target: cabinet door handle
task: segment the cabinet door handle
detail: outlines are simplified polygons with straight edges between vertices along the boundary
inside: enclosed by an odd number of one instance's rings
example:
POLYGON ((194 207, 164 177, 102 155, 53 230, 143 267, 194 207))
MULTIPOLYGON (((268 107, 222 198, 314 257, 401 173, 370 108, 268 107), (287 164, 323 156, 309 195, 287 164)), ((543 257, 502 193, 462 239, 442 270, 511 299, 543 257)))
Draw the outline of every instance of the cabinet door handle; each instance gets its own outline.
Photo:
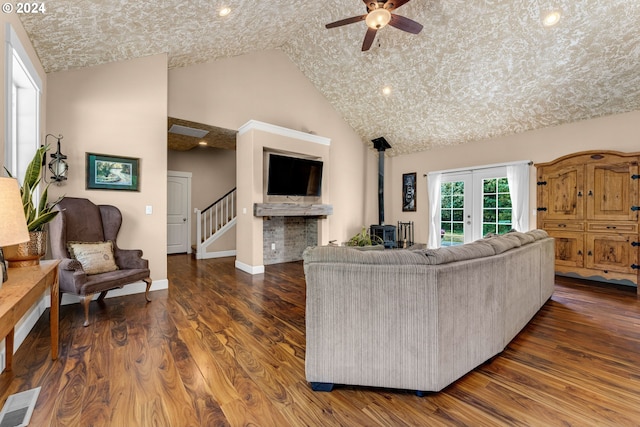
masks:
POLYGON ((561 228, 566 228, 567 225, 565 224, 558 224, 558 227, 561 228))
POLYGON ((615 229, 618 227, 614 226, 606 226, 607 229, 615 229))
POLYGON ((593 196, 593 192, 590 190, 589 189, 588 196, 593 196))
POLYGON ((577 254, 580 256, 584 255, 582 254, 584 253, 580 250, 578 250, 577 254))
POLYGON ((592 251, 588 251, 587 255, 590 256, 592 256, 592 254, 593 256, 592 251))
POLYGON ((582 197, 582 193, 580 190, 577 195, 578 197, 582 197))

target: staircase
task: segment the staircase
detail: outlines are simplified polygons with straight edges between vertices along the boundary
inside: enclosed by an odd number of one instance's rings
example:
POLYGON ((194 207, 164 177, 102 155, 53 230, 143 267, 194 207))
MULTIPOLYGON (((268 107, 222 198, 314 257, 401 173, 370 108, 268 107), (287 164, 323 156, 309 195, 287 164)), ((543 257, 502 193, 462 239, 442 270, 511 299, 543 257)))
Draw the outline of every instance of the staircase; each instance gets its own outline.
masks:
POLYGON ((194 209, 197 217, 197 234, 196 259, 214 258, 218 257, 235 255, 235 251, 215 252, 209 253, 205 251, 207 247, 235 226, 237 218, 236 205, 236 188, 234 188, 204 210, 194 209))

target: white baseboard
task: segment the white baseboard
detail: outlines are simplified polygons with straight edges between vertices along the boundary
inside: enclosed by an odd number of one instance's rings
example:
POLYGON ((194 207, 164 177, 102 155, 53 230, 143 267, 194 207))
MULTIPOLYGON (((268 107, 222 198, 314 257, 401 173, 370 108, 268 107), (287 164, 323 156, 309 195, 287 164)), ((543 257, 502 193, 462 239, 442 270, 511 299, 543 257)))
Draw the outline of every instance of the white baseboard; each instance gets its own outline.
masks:
POLYGON ((219 258, 236 256, 236 250, 230 250, 226 251, 208 252, 199 253, 197 259, 208 259, 219 258))
POLYGON ((261 274, 264 273, 264 265, 252 266, 248 265, 237 260, 235 262, 235 266, 236 268, 253 275, 261 274))
MULTIPOLYGON (((46 309, 50 307, 50 297, 48 291, 32 308, 18 323, 15 328, 14 337, 14 353, 15 353, 46 309)), ((107 298, 144 293, 146 289, 146 284, 141 281, 124 286, 122 289, 116 289, 109 291, 106 297, 107 298)), ((168 279, 158 279, 153 281, 150 291, 168 289, 168 279)), ((77 296, 64 293, 61 303, 63 305, 80 303, 77 296)), ((4 371, 6 364, 6 347, 3 341, 0 353, 0 372, 4 371)), ((94 298, 98 298, 98 293, 94 298)))

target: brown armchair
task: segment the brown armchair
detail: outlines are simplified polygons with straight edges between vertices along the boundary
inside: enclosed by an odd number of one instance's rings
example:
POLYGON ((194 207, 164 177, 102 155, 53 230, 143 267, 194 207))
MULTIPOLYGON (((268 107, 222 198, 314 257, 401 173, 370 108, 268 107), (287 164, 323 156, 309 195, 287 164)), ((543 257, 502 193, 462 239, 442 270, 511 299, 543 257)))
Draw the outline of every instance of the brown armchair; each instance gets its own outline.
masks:
POLYGON ((122 216, 119 209, 110 205, 96 205, 87 199, 81 198, 64 197, 54 209, 60 212, 49 225, 50 241, 53 258, 62 260, 59 267, 59 280, 60 292, 78 295, 84 308, 85 319, 84 326, 89 324, 89 305, 94 295, 100 293, 97 301, 102 302, 108 291, 140 280, 146 283, 145 299, 149 302, 149 292, 152 282, 147 260, 142 258, 142 250, 121 250, 115 242, 122 223, 122 216), (112 241, 113 255, 117 270, 87 275, 81 262, 71 256, 68 245, 69 242, 104 242, 112 241))

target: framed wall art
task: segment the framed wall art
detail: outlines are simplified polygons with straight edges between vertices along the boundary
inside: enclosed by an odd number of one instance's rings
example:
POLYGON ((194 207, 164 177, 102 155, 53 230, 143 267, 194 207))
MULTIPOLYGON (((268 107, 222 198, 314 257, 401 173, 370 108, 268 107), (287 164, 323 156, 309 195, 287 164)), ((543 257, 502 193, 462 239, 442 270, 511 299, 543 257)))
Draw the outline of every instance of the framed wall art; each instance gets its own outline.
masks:
POLYGON ((402 211, 407 212, 416 212, 416 178, 417 174, 415 173, 407 173, 403 175, 402 184, 403 182, 402 193, 403 200, 402 205, 402 211))
POLYGON ((92 153, 86 153, 86 189, 112 190, 139 191, 139 158, 134 158, 92 153))

